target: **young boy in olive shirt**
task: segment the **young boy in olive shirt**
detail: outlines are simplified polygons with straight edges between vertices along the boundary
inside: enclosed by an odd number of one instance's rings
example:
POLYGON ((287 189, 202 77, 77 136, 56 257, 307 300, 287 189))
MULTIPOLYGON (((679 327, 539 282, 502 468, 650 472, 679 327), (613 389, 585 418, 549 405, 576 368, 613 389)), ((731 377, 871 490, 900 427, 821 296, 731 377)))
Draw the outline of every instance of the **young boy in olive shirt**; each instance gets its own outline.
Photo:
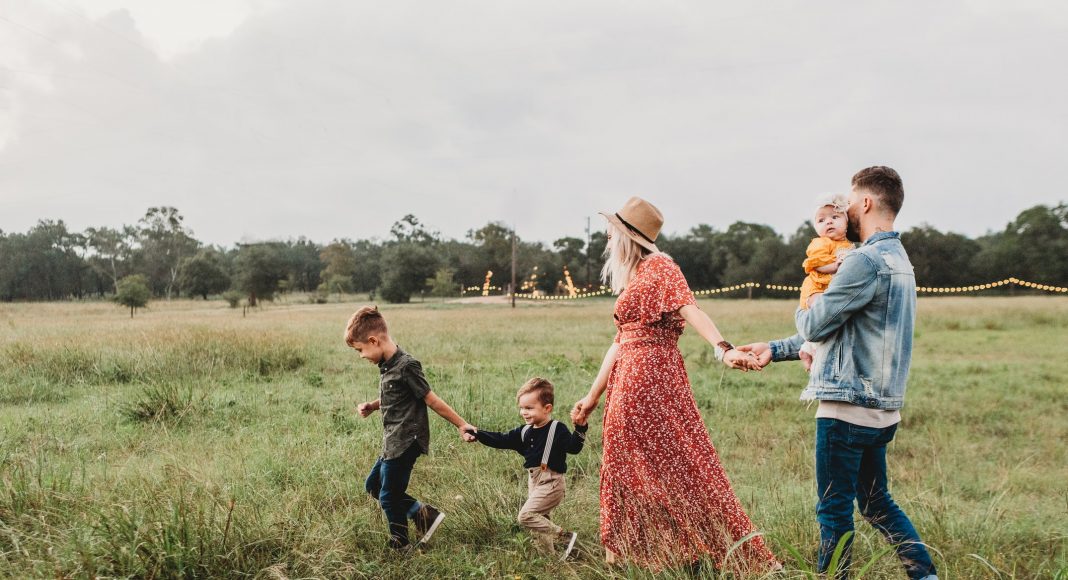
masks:
POLYGON ((473 441, 474 437, 464 431, 473 428, 432 391, 423 373, 421 364, 398 346, 389 334, 385 320, 377 308, 366 306, 356 312, 348 322, 345 333, 345 343, 360 353, 361 358, 378 365, 381 374, 379 399, 358 405, 357 410, 364 419, 376 410, 381 410, 383 421, 383 452, 368 476, 365 487, 368 493, 380 503, 389 524, 390 548, 401 549, 409 546, 408 519, 412 519, 420 537, 416 545, 428 541, 444 518, 444 513, 430 505, 421 503, 406 493, 415 462, 421 454, 428 453, 430 441, 427 406, 456 426, 464 440, 473 441))

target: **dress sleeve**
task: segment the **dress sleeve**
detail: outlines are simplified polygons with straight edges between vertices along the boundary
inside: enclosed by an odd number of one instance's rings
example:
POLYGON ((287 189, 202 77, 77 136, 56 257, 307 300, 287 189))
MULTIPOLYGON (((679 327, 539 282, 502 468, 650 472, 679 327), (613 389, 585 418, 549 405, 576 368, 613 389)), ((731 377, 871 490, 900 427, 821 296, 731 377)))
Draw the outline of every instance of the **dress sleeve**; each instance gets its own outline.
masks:
POLYGON ((831 239, 819 237, 812 240, 809 245, 806 251, 807 258, 803 263, 804 270, 807 274, 811 274, 816 268, 828 265, 833 263, 838 259, 835 250, 835 244, 831 239))
POLYGON ((684 306, 696 304, 696 300, 686 280, 677 264, 667 256, 651 258, 646 266, 650 271, 648 281, 640 301, 640 318, 643 323, 648 324, 660 321, 665 313, 674 313, 684 306))

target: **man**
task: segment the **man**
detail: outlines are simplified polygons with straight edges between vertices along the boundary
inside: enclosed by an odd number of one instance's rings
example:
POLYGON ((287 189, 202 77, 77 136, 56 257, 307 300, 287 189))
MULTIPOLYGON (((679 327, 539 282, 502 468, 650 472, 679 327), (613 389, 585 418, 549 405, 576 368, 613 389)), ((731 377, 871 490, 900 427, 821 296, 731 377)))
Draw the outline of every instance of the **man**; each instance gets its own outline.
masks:
POLYGON ((905 197, 899 173, 889 167, 877 166, 861 170, 853 178, 848 210, 848 239, 863 244, 847 255, 825 293, 810 302, 810 309, 796 311, 797 336, 770 342, 747 345, 739 348, 757 356, 762 366, 774 361, 796 360, 804 340, 823 343, 814 358, 808 384, 801 399, 818 399, 816 439, 817 516, 821 529, 818 564, 821 573, 828 570, 836 545, 849 533, 839 569, 842 578, 848 574, 848 549, 853 529, 853 503, 855 499, 863 516, 893 544, 911 579, 937 579, 935 565, 908 517, 893 501, 887 487, 886 446, 892 440, 900 420, 911 357, 916 295, 914 271, 893 224, 905 197))

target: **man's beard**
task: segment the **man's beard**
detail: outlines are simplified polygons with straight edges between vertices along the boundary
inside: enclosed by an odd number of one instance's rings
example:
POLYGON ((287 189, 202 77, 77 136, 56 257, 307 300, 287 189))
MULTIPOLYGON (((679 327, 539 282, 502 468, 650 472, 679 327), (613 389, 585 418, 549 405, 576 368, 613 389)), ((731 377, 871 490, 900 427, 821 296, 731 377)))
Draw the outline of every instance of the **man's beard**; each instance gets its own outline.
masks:
POLYGON ((846 239, 857 244, 861 242, 859 219, 856 219, 851 213, 847 212, 847 226, 846 239))

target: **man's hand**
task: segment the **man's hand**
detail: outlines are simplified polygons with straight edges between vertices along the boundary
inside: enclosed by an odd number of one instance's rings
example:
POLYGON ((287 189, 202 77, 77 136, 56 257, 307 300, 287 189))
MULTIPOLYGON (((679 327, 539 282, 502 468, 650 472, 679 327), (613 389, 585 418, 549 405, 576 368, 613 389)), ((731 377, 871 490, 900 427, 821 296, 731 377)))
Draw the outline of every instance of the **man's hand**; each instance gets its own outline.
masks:
POLYGON ((803 350, 798 353, 799 357, 802 362, 806 372, 811 372, 812 365, 813 361, 813 356, 809 353, 803 350))
POLYGON ((760 371, 762 367, 756 356, 749 352, 745 352, 736 348, 724 353, 723 359, 723 363, 731 368, 746 371, 753 370, 760 371))
POLYGON ((362 403, 357 406, 357 410, 362 418, 366 418, 372 414, 375 411, 379 409, 379 405, 377 401, 368 402, 362 403))
POLYGON ((760 368, 765 367, 772 362, 772 352, 769 344, 765 342, 761 343, 754 343, 737 347, 737 350, 743 353, 749 353, 753 355, 760 368))
POLYGON ((464 441, 469 443, 477 440, 475 434, 479 430, 474 426, 466 423, 457 428, 461 437, 464 441))

